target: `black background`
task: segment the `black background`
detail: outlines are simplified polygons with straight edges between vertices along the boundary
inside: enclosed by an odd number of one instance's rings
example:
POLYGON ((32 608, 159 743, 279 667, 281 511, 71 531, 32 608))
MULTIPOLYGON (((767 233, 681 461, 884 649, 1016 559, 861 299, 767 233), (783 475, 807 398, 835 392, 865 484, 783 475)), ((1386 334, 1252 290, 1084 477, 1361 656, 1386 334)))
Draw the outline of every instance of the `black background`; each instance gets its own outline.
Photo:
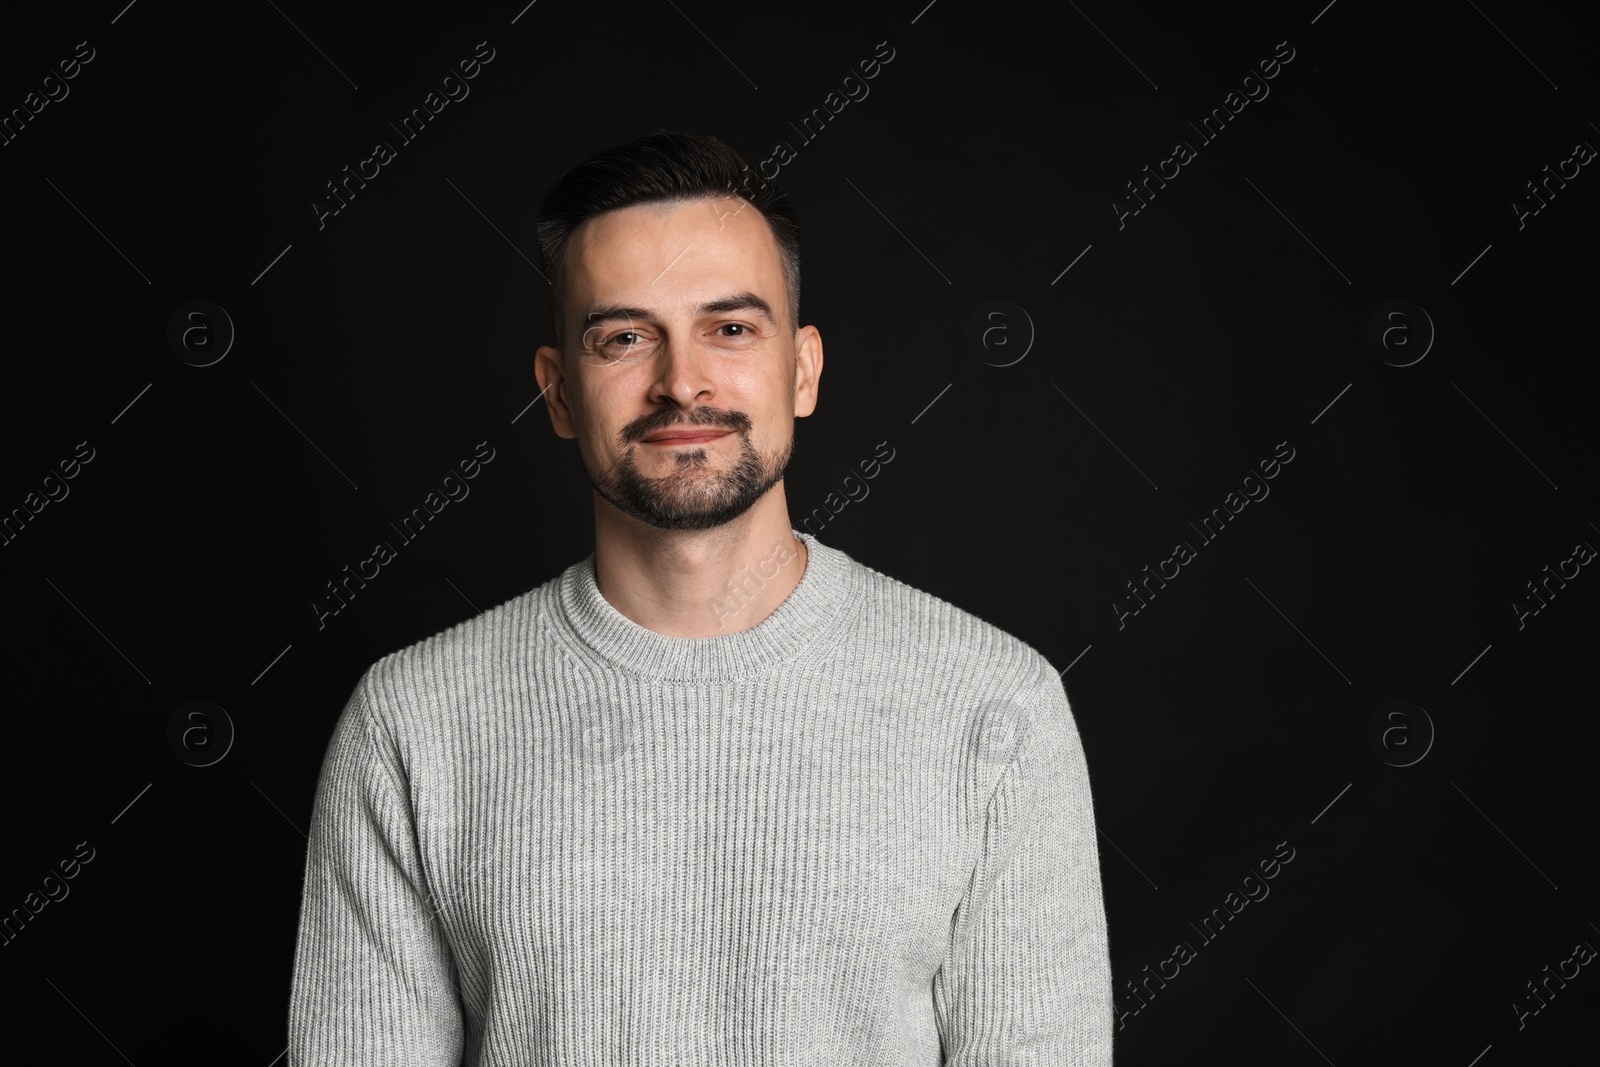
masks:
POLYGON ((803 314, 827 342, 819 411, 802 422, 786 489, 796 525, 886 440, 896 458, 819 533, 824 542, 1010 630, 1061 667, 1093 775, 1118 1003, 1117 1062, 1534 1064, 1592 1048, 1600 981, 1587 966, 1519 1029, 1513 1001, 1582 942, 1600 946, 1595 890, 1592 673, 1600 584, 1587 567, 1518 626, 1524 584, 1599 539, 1592 384, 1595 226, 1600 180, 1587 165, 1520 227, 1512 202, 1582 141, 1600 146, 1591 25, 1578 3, 1094 5, 824 3, 773 8, 715 2, 324 7, 112 2, 6 15, 0 107, 9 111, 85 39, 95 58, 1 150, 9 331, 0 508, 9 515, 82 440, 95 458, 0 550, 8 612, 4 912, 86 840, 95 858, 0 951, 11 1024, 72 1063, 272 1062, 281 1054, 312 790, 335 718, 368 663, 547 580, 592 548, 591 497, 572 444, 553 435, 531 371, 534 348, 550 339, 532 218, 547 185, 590 152, 663 126, 719 136, 757 163, 783 141, 805 246, 803 314), (496 452, 470 489, 320 630, 311 601, 485 439, 496 452), (456 101, 320 229, 310 203, 483 40, 495 55, 456 101), (166 742, 173 710, 195 698, 223 706, 238 735, 216 765, 185 766, 166 742), (225 307, 237 336, 220 362, 192 367, 166 341, 174 309, 197 298, 225 307), (1283 841, 1296 857, 1213 943, 1190 930, 1283 841), (1283 441, 1295 457, 1211 544, 1190 530, 1283 441), (1211 144, 1189 129, 1282 42, 1295 55, 1211 144), (792 127, 883 43, 894 57, 809 143, 792 127), (1112 202, 1184 139, 1197 157, 1120 227, 1112 202), (1182 539, 1198 553, 1136 616, 1112 607, 1182 539), (1140 1008, 1127 986, 1184 940, 1198 955, 1140 1008), (1426 309, 1400 321, 1386 360, 1367 340, 1369 318, 1391 299, 1426 309), (967 343, 973 317, 995 299, 1025 309, 1002 320, 987 352, 967 343), (1369 745, 1368 726, 1391 699, 1426 709, 1394 721, 1387 750, 1369 745))

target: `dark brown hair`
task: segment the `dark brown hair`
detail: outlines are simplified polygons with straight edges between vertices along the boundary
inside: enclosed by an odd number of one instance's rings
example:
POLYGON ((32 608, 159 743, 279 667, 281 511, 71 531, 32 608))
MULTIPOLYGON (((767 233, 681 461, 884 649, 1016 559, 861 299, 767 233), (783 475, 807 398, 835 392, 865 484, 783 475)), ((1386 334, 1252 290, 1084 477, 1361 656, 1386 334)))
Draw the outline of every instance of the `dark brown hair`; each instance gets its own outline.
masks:
POLYGON ((737 152, 715 139, 676 131, 662 130, 597 153, 567 171, 544 196, 536 223, 542 265, 550 284, 550 312, 558 347, 564 340, 563 326, 566 247, 573 232, 587 219, 609 211, 644 203, 680 201, 723 196, 741 196, 766 219, 777 243, 785 277, 792 326, 799 327, 800 245, 797 223, 787 193, 776 181, 759 178, 737 152))

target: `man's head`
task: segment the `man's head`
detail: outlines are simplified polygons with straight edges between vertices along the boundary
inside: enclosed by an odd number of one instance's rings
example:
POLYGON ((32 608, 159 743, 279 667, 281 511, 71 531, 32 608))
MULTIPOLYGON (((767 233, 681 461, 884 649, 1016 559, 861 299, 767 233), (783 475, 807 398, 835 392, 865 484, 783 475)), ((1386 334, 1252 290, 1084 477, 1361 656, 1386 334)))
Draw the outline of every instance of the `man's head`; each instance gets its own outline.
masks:
POLYGON ((601 496, 626 515, 660 529, 691 530, 718 527, 744 514, 781 480, 793 448, 793 420, 814 410, 821 360, 821 341, 814 327, 798 328, 798 235, 785 195, 769 182, 752 188, 748 168, 735 152, 712 140, 664 131, 598 154, 568 172, 546 196, 538 221, 543 259, 552 285, 552 313, 558 344, 539 349, 535 369, 558 435, 577 439, 585 471, 601 496), (672 444, 660 436, 688 430, 717 435, 672 444))

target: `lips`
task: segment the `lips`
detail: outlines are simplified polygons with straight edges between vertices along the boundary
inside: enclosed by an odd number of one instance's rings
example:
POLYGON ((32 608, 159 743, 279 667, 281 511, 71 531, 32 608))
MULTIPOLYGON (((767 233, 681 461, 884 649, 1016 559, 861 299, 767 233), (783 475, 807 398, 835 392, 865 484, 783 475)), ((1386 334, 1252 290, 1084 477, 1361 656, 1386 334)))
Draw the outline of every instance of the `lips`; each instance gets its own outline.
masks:
POLYGON ((732 431, 720 430, 698 430, 694 431, 672 431, 654 435, 644 439, 646 443, 666 444, 671 443, 699 443, 714 440, 726 435, 732 431))

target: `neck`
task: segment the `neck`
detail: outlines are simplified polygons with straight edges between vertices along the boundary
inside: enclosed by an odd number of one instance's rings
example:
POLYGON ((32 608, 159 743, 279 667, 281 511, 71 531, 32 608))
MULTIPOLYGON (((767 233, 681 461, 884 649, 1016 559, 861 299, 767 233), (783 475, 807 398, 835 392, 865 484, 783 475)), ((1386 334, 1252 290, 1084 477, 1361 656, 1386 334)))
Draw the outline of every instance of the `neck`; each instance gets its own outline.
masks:
POLYGON ((671 637, 709 637, 740 632, 757 626, 782 604, 799 582, 808 562, 805 545, 794 537, 780 480, 746 513, 728 524, 708 530, 663 531, 622 514, 596 493, 595 576, 600 593, 622 616, 655 632, 671 637))

